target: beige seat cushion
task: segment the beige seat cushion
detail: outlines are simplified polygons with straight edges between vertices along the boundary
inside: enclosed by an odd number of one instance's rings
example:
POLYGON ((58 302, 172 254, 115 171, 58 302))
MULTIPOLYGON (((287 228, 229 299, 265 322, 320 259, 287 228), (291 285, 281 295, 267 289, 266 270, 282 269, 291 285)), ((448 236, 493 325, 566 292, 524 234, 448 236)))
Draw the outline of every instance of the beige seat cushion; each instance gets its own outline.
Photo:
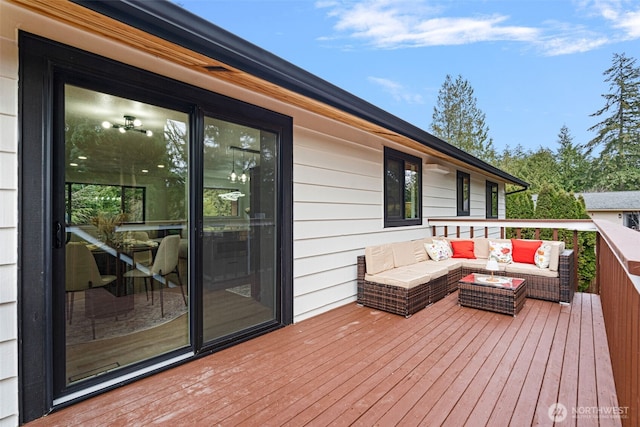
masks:
POLYGON ((377 274, 365 274, 365 280, 372 282, 409 289, 410 289, 421 284, 427 283, 431 278, 430 274, 425 274, 418 271, 411 270, 410 267, 398 267, 393 269, 381 272, 377 274))
MULTIPOLYGON (((486 259, 462 259, 462 263, 463 267, 469 268, 480 269, 485 269, 488 260, 486 259)), ((499 263, 498 262, 499 270, 500 271, 505 271, 505 266, 509 264, 499 263)))
POLYGON ((429 261, 422 262, 406 267, 412 271, 426 275, 430 275, 431 279, 434 279, 448 274, 449 269, 444 265, 439 262, 429 261))
POLYGON ((390 244, 384 244, 382 245, 371 246, 365 248, 365 258, 367 273, 370 274, 376 274, 394 268, 394 257, 392 248, 390 244))
POLYGON ((527 274, 553 278, 558 277, 558 271, 553 271, 547 268, 540 268, 533 264, 521 263, 516 262, 506 265, 506 272, 510 273, 521 274, 527 274))
MULTIPOLYGON (((438 266, 442 266, 446 267, 448 271, 449 271, 462 267, 464 259, 458 258, 449 258, 449 259, 438 261, 437 264, 438 266)), ((435 263, 435 261, 431 261, 429 262, 435 263)))

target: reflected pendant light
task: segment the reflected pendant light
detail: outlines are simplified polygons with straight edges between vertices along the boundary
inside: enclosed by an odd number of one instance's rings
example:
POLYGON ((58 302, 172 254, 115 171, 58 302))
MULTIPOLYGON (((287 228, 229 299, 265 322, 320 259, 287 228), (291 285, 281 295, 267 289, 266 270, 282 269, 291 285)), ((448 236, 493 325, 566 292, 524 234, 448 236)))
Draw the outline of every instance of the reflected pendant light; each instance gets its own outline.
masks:
POLYGON ((232 181, 230 182, 235 182, 237 178, 237 174, 235 172, 235 152, 236 151, 232 150, 232 170, 230 175, 229 178, 232 181))

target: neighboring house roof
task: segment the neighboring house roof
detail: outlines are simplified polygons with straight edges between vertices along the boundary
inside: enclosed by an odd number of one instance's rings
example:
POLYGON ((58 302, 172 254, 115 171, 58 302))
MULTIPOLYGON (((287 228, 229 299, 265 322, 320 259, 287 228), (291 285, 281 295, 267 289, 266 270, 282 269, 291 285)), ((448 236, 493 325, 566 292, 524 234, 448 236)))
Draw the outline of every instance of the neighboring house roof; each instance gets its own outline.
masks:
POLYGON ((501 178, 505 181, 523 187, 529 187, 528 183, 501 170, 453 146, 423 130, 284 60, 169 2, 132 0, 115 1, 111 0, 99 1, 71 0, 72 2, 150 34, 238 69, 283 88, 328 105, 413 140, 424 146, 435 150, 451 158, 501 178))
POLYGON ((640 211, 640 191, 624 191, 620 192, 608 192, 586 193, 577 193, 576 196, 581 196, 584 198, 587 211, 603 210, 630 211, 640 211))

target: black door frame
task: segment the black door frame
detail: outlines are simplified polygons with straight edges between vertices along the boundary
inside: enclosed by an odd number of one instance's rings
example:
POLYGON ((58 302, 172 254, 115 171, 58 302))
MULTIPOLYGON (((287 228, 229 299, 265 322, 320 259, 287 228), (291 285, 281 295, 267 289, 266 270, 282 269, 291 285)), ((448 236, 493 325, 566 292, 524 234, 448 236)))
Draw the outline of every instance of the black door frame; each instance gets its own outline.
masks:
MULTIPOLYGON (((237 335, 214 346, 203 348, 198 323, 203 318, 197 307, 198 284, 190 294, 191 305, 197 311, 192 317, 192 355, 187 360, 214 352, 293 322, 293 273, 292 262, 293 246, 292 229, 293 207, 292 160, 293 124, 290 117, 170 79, 36 36, 21 32, 19 36, 19 154, 18 307, 20 421, 24 423, 42 416, 51 411, 148 375, 157 371, 119 381, 113 376, 114 384, 54 406, 54 399, 61 391, 54 389, 53 372, 53 326, 55 301, 52 283, 61 272, 54 269, 56 252, 53 248, 61 237, 54 224, 62 220, 53 216, 55 202, 60 197, 53 197, 54 181, 54 140, 60 107, 53 104, 62 81, 98 83, 98 87, 116 83, 118 88, 125 88, 125 96, 147 101, 160 100, 162 105, 190 113, 192 133, 190 137, 190 192, 189 221, 191 225, 189 237, 191 254, 201 248, 201 230, 195 196, 201 183, 197 152, 202 138, 201 110, 220 111, 225 117, 278 133, 280 137, 280 154, 278 192, 279 261, 277 266, 280 292, 276 321, 237 335)), ((190 258, 190 270, 198 273, 201 267, 197 255, 190 258)), ((128 373, 123 370, 117 376, 128 373)))

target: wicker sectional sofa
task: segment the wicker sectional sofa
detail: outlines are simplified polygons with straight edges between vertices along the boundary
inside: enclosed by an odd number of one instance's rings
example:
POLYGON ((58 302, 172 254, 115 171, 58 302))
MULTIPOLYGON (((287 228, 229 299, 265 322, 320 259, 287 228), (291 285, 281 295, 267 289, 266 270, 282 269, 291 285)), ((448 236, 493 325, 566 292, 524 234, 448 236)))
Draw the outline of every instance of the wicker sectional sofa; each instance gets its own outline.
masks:
MULTIPOLYGON (((432 237, 417 240, 372 246, 365 248, 365 255, 357 256, 357 302, 362 305, 401 315, 407 317, 435 302, 457 289, 459 280, 466 275, 473 273, 491 273, 484 269, 490 255, 489 244, 512 242, 507 239, 474 238, 470 239, 445 239, 450 243, 455 240, 473 240, 473 258, 451 258, 435 261, 429 257, 424 245, 432 243, 432 237)), ((541 268, 534 264, 515 262, 500 264, 501 271, 497 274, 503 276, 524 278, 527 282, 527 297, 568 303, 572 300, 575 287, 574 278, 574 258, 572 250, 566 250, 563 242, 545 242, 551 246, 549 267, 541 268)))

